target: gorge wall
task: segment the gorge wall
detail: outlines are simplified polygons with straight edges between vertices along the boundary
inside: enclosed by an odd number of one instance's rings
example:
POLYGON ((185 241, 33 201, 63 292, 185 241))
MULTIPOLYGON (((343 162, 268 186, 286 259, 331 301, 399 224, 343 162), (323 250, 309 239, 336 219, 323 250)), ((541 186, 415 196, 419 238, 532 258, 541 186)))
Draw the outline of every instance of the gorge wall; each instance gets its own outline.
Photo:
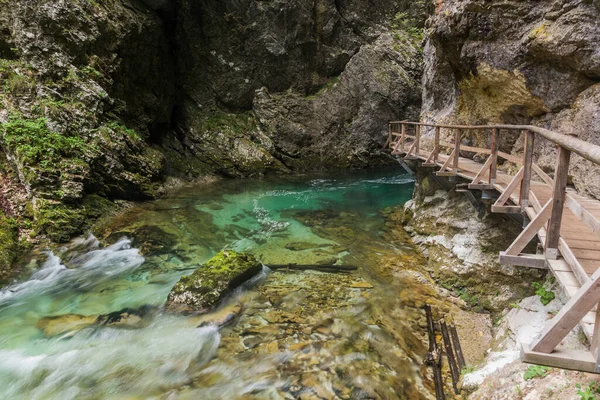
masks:
POLYGON ((297 170, 367 166, 390 162, 390 157, 380 150, 385 138, 385 122, 400 115, 417 119, 420 108, 420 78, 422 73, 421 28, 426 17, 425 2, 380 1, 375 8, 370 0, 260 1, 175 0, 43 1, 0 2, 0 203, 3 213, 0 222, 0 264, 8 265, 18 252, 20 245, 46 237, 59 243, 85 231, 93 220, 123 200, 137 200, 158 197, 168 176, 193 179, 212 174, 233 177, 297 170))

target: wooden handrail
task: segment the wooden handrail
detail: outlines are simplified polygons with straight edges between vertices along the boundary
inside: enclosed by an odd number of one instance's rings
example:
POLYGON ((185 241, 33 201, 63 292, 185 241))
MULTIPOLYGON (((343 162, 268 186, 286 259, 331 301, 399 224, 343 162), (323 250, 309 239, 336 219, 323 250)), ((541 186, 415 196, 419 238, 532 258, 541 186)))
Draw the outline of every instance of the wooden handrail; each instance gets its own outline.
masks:
MULTIPOLYGON (((403 121, 391 121, 388 128, 388 141, 398 136, 402 138, 396 142, 395 150, 408 137, 413 139, 409 151, 393 154, 406 154, 413 160, 426 160, 422 165, 428 167, 442 166, 436 175, 447 177, 453 182, 458 175, 471 180, 469 184, 461 184, 461 190, 498 190, 499 196, 491 208, 491 212, 510 213, 520 213, 532 218, 521 233, 505 252, 501 252, 499 261, 504 264, 553 269, 552 263, 561 255, 570 269, 561 271, 562 275, 555 275, 566 282, 575 279, 582 286, 555 318, 551 320, 539 339, 532 344, 531 348, 536 359, 547 357, 574 326, 595 306, 600 310, 600 268, 590 277, 590 261, 599 259, 597 247, 582 247, 572 251, 569 246, 574 228, 564 230, 567 234, 563 237, 561 230, 563 223, 570 224, 570 217, 563 221, 563 214, 566 208, 596 235, 600 235, 600 220, 593 210, 586 209, 587 202, 566 190, 571 152, 576 154, 596 164, 600 164, 600 147, 577 138, 531 125, 450 125, 403 121), (533 162, 534 143, 538 135, 557 145, 557 159, 553 178, 533 162), (499 130, 519 131, 524 137, 523 154, 518 156, 499 151, 499 130), (467 130, 482 130, 491 131, 491 144, 489 149, 460 144, 461 138, 467 130), (504 174, 502 185, 497 183, 499 158, 521 167, 516 175, 504 174), (477 172, 473 171, 474 161, 461 157, 460 152, 490 154, 477 172), (543 245, 544 255, 521 253, 537 234, 543 245), (534 174, 553 189, 543 208, 534 192, 539 191, 546 197, 547 190, 540 187, 540 182, 531 182, 534 174), (449 135, 454 137, 453 144, 440 140, 440 128, 450 129, 449 135), (433 142, 433 152, 420 151, 420 142, 425 139, 429 143, 433 142), (423 138, 424 127, 436 128, 433 137, 423 138), (438 159, 440 147, 452 149, 451 154, 438 159), (405 134, 408 126, 414 126, 414 136, 405 134), (588 260, 587 264, 580 263, 577 256, 588 260), (401 125, 402 134, 396 133, 397 125, 401 125)), ((596 311, 593 333, 589 334, 594 360, 586 371, 600 373, 600 311, 596 311)))
POLYGON ((402 121, 390 121, 389 124, 397 124, 416 125, 430 127, 435 127, 451 129, 462 129, 466 130, 489 129, 520 130, 531 131, 560 146, 584 158, 597 164, 600 164, 600 146, 587 142, 578 138, 539 127, 530 125, 509 125, 503 124, 481 125, 452 125, 402 121))

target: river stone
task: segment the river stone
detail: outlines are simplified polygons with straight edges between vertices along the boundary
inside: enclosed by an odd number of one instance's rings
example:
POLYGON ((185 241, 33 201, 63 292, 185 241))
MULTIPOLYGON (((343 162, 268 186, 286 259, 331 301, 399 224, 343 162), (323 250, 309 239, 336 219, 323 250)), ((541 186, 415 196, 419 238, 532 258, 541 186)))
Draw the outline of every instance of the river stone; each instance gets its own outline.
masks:
POLYGON ((220 252, 188 276, 184 276, 178 281, 169 294, 166 304, 166 308, 172 311, 195 312, 203 312, 214 306, 234 289, 261 271, 262 265, 253 255, 226 250, 220 252))
POLYGON ((47 317, 42 318, 37 322, 36 327, 42 331, 46 337, 52 337, 70 332, 76 332, 93 325, 97 319, 97 315, 90 316, 86 316, 74 314, 66 314, 66 315, 47 317))

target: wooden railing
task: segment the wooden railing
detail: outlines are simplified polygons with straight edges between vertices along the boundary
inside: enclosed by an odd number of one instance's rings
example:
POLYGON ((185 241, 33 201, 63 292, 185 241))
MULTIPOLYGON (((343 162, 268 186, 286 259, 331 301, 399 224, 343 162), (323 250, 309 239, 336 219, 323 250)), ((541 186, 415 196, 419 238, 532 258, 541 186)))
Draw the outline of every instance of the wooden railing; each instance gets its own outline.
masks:
MULTIPOLYGON (((506 251, 500 253, 500 262, 507 264, 543 268, 561 256, 570 267, 581 287, 549 325, 539 340, 535 340, 528 350, 538 362, 558 366, 572 365, 551 354, 556 346, 600 301, 600 268, 594 273, 586 272, 561 235, 561 231, 565 207, 591 230, 591 234, 600 234, 600 220, 587 209, 589 202, 600 203, 590 200, 584 200, 574 192, 566 190, 571 153, 574 153, 600 166, 600 147, 572 136, 529 125, 451 125, 401 121, 390 121, 388 128, 387 144, 394 154, 400 154, 405 159, 420 159, 423 166, 440 167, 436 174, 440 176, 452 177, 461 176, 472 180, 466 186, 472 190, 498 190, 499 196, 491 208, 492 212, 520 213, 531 218, 529 223, 506 251), (557 145, 557 155, 553 178, 533 162, 534 144, 539 136, 557 145), (499 138, 507 131, 520 133, 523 137, 523 154, 518 156, 499 151, 499 138), (473 131, 489 135, 489 147, 474 147, 460 142, 473 131), (462 171, 459 163, 472 158, 473 154, 484 155, 486 159, 477 173, 462 171), (540 203, 535 193, 531 190, 532 180, 536 180, 551 187, 551 195, 544 205, 540 203), (521 254, 526 246, 537 235, 542 241, 544 251, 542 255, 521 254), (501 159, 513 164, 517 167, 502 172, 503 182, 499 182, 498 164, 501 159), (442 130, 451 131, 445 135, 453 138, 452 143, 441 140, 442 130), (579 199, 585 203, 586 207, 582 206, 579 199)), ((597 368, 581 362, 577 368, 600 373, 600 313, 597 313, 591 349, 597 368)))

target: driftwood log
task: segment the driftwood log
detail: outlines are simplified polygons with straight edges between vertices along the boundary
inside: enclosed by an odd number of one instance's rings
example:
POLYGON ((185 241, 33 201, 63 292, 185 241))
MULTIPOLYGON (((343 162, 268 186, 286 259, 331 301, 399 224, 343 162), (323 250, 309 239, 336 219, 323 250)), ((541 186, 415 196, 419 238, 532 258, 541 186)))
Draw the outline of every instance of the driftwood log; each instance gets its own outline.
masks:
POLYGON ((322 272, 333 273, 349 273, 358 269, 358 267, 349 265, 321 264, 304 264, 300 265, 296 264, 267 264, 266 266, 272 270, 277 271, 283 271, 288 270, 295 271, 310 270, 314 270, 322 272))

